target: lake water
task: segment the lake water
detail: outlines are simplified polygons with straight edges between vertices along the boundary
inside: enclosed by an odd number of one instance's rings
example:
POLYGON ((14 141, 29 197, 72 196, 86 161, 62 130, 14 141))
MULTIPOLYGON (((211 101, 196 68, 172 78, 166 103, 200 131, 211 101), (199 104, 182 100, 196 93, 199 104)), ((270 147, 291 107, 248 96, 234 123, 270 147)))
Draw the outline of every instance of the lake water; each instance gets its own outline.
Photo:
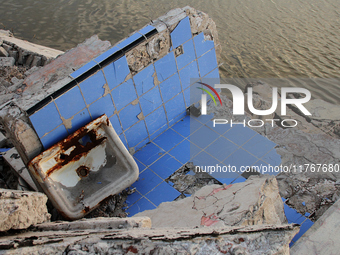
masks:
POLYGON ((339 78, 340 74, 340 1, 336 0, 216 0, 204 1, 200 0, 184 1, 144 0, 126 0, 122 1, 96 0, 24 0, 8 1, 0 0, 0 28, 12 30, 16 37, 61 50, 66 50, 76 46, 95 33, 103 40, 108 40, 113 44, 145 25, 151 20, 164 14, 171 9, 188 5, 205 12, 216 22, 222 49, 221 61, 223 64, 220 69, 222 77, 245 78, 285 78, 294 77, 297 81, 301 80, 301 86, 307 87, 311 91, 313 98, 321 98, 330 102, 340 104, 339 78), (313 83, 305 84, 301 78, 308 77, 330 79, 316 79, 313 83))

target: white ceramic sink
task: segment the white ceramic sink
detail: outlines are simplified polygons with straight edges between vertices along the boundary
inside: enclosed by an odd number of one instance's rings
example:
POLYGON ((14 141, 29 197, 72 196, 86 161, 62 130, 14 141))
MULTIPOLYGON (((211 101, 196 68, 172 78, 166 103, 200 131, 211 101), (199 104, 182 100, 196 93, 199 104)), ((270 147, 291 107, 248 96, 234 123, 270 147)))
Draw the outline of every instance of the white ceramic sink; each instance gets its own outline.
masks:
POLYGON ((137 180, 139 172, 137 164, 127 150, 117 135, 106 115, 102 116, 91 122, 33 159, 28 165, 31 175, 40 186, 61 214, 68 219, 78 219, 97 207, 101 201, 110 196, 117 194, 129 186, 137 180))

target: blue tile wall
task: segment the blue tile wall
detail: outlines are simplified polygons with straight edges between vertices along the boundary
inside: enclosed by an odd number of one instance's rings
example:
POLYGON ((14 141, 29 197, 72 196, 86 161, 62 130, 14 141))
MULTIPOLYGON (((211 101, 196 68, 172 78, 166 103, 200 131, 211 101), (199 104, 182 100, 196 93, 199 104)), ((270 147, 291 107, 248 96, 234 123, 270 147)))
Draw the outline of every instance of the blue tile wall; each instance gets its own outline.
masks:
POLYGON ((147 130, 144 121, 139 121, 138 123, 127 130, 125 131, 125 135, 128 142, 128 146, 130 147, 134 147, 146 137, 148 136, 147 130))
POLYGON ((67 137, 67 131, 64 125, 61 125, 43 137, 41 139, 42 145, 43 143, 44 148, 49 148, 54 145, 54 144, 67 137))
MULTIPOLYGON (((250 132, 248 127, 243 127, 243 130, 236 127, 227 126, 225 131, 218 129, 213 129, 210 125, 212 117, 211 115, 197 117, 187 116, 176 124, 167 129, 134 155, 142 172, 146 172, 142 177, 141 184, 136 184, 137 193, 151 203, 156 206, 161 202, 170 201, 177 197, 178 193, 172 189, 171 185, 165 183, 168 177, 170 176, 185 163, 191 162, 202 167, 209 165, 226 165, 230 164, 239 167, 242 165, 254 166, 260 163, 266 164, 266 163, 246 150, 224 136, 232 127, 238 132, 254 135, 250 132), (196 144, 201 146, 200 148, 196 144)), ((215 173, 211 175, 222 183, 230 184, 245 181, 238 170, 234 173, 215 173)), ((272 153, 272 147, 264 147, 259 150, 263 150, 265 155, 272 153)), ((260 143, 265 142, 267 138, 260 136, 262 139, 256 140, 260 143)), ((141 209, 143 205, 137 201, 136 203, 141 209)))
POLYGON ((139 96, 140 96, 148 91, 155 86, 154 82, 154 78, 155 70, 153 65, 150 65, 138 73, 134 75, 133 79, 135 83, 136 88, 138 95, 139 96))
POLYGON ((71 121, 71 126, 70 128, 66 127, 68 131, 69 135, 70 134, 74 132, 78 129, 89 123, 92 120, 87 108, 85 108, 80 112, 73 116, 72 120, 71 121))
POLYGON ((178 116, 181 113, 186 111, 183 94, 181 93, 165 104, 165 108, 167 113, 168 119, 171 120, 178 116))
POLYGON ((200 56, 207 52, 213 48, 214 48, 214 42, 210 40, 205 40, 203 32, 201 32, 201 33, 194 37, 194 42, 197 56, 200 56))
POLYGON ((199 58, 198 59, 198 63, 201 77, 205 76, 206 75, 218 67, 215 50, 214 48, 199 58))
POLYGON ((230 154, 238 149, 238 146, 223 137, 219 137, 219 138, 209 145, 208 146, 205 150, 219 160, 223 162, 230 154))
POLYGON ((156 144, 161 148, 167 151, 174 147, 178 144, 183 141, 184 137, 172 130, 168 130, 168 131, 162 134, 152 141, 156 144))
POLYGON ((122 49, 127 46, 139 39, 139 38, 143 36, 143 35, 137 32, 131 35, 131 36, 127 38, 123 41, 118 44, 117 47, 121 49, 122 49))
POLYGON ((120 119, 124 130, 129 128, 130 127, 138 121, 138 116, 141 112, 141 110, 139 104, 129 104, 129 105, 121 110, 119 114, 120 119))
POLYGON ((68 119, 86 107, 83 97, 80 90, 78 86, 76 86, 62 95, 58 98, 55 101, 58 108, 61 116, 66 119, 68 119))
POLYGON ((176 72, 175 74, 160 84, 160 86, 162 97, 165 103, 166 102, 168 101, 176 95, 180 93, 182 90, 178 74, 176 72))
POLYGON ((182 83, 183 89, 189 88, 188 87, 192 84, 193 84, 198 80, 199 74, 197 63, 198 62, 194 61, 184 68, 179 71, 179 75, 182 83))
POLYGON ((62 120, 60 118, 59 113, 54 102, 51 102, 43 108, 38 111, 32 115, 30 116, 30 120, 40 138, 54 129, 61 124, 62 124, 62 120))
POLYGON ((103 71, 107 80, 110 89, 116 88, 115 87, 125 81, 126 77, 130 74, 130 72, 125 55, 117 60, 111 63, 103 68, 103 71))
POLYGON ((162 102, 162 100, 159 89, 158 87, 154 87, 154 88, 140 97, 140 101, 141 107, 143 111, 143 114, 146 116, 152 112, 160 106, 161 106, 162 102))
POLYGON ((93 119, 100 117, 104 112, 107 116, 111 116, 114 114, 115 110, 112 99, 110 94, 106 95, 106 96, 99 99, 89 106, 89 110, 91 114, 92 118, 95 118, 93 119))
POLYGON ((56 98, 52 98, 52 102, 30 116, 31 121, 45 148, 49 147, 87 123, 103 114, 108 116, 112 124, 125 146, 137 150, 185 117, 187 107, 200 101, 200 94, 191 91, 196 91, 197 82, 206 75, 219 78, 217 64, 209 65, 203 61, 211 61, 217 58, 211 55, 215 54, 213 41, 205 41, 203 33, 193 36, 191 32, 190 21, 186 16, 170 34, 172 47, 170 52, 137 73, 131 73, 124 52, 124 48, 152 31, 156 31, 154 27, 149 25, 136 32, 125 40, 114 46, 71 74, 72 79, 82 76, 82 80, 77 79, 77 85, 56 98), (121 54, 118 58, 103 66, 103 62, 114 56, 121 54), (175 56, 174 50, 181 45, 183 53, 175 56), (89 75, 89 71, 94 67, 99 69, 96 73, 89 75), (189 95, 194 93, 194 97, 189 95))
POLYGON ((164 126, 168 127, 167 125, 167 121, 165 112, 163 106, 161 106, 149 115, 145 117, 146 124, 148 129, 150 133, 150 135, 154 133, 159 129, 164 126))
POLYGON ((121 127, 121 123, 120 122, 117 114, 116 114, 109 119, 112 125, 115 130, 115 132, 119 135, 123 132, 121 127))
POLYGON ((113 100, 118 111, 120 110, 128 104, 132 102, 133 100, 137 99, 137 97, 133 83, 132 79, 129 79, 129 80, 122 84, 117 87, 118 88, 113 89, 111 93, 112 95, 113 100))
POLYGON ((93 68, 93 67, 97 65, 98 64, 94 61, 91 61, 89 62, 71 74, 70 76, 75 79, 76 78, 80 77, 79 76, 93 68))
POLYGON ((117 46, 113 47, 108 50, 99 56, 94 59, 94 63, 95 62, 99 64, 103 61, 105 60, 120 50, 117 46))
POLYGON ((161 82, 165 80, 172 75, 177 71, 177 68, 174 54, 172 51, 165 56, 154 63, 156 72, 157 74, 158 80, 161 82))
POLYGON ((276 144, 268 139, 266 138, 262 138, 264 137, 259 134, 251 138, 247 143, 243 145, 243 149, 244 148, 251 153, 257 157, 261 158, 263 156, 270 150, 274 148, 276 144))
POLYGON ((138 31, 138 33, 143 34, 141 35, 145 35, 153 30, 155 30, 155 27, 151 26, 152 25, 147 25, 147 26, 138 31))
POLYGON ((175 29, 172 31, 171 36, 172 44, 173 48, 177 48, 179 46, 192 38, 191 28, 190 24, 190 20, 189 17, 187 17, 185 18, 179 22, 175 29))
POLYGON ((182 166, 182 164, 174 158, 168 154, 166 154, 150 166, 149 169, 150 169, 162 178, 165 179, 167 178, 182 166))
POLYGON ((90 104, 92 103, 103 95, 105 91, 104 86, 106 83, 106 81, 102 71, 101 70, 96 73, 80 83, 80 88, 84 97, 86 104, 90 104))
POLYGON ((162 182, 159 186, 155 187, 155 189, 148 193, 145 197, 149 199, 155 206, 157 206, 163 202, 168 201, 172 201, 178 197, 181 193, 179 192, 175 189, 165 182, 162 182))
POLYGON ((143 197, 138 201, 138 205, 137 203, 128 208, 127 211, 128 212, 130 216, 134 216, 136 214, 140 212, 142 212, 146 210, 151 210, 156 208, 156 206, 150 202, 150 201, 143 197))
MULTIPOLYGON (((135 154, 134 157, 141 171, 140 178, 132 187, 137 189, 134 194, 128 196, 127 201, 127 211, 131 217, 139 212, 155 208, 163 202, 172 201, 182 194, 174 188, 172 183, 167 181, 168 177, 170 176, 185 163, 192 162, 199 167, 219 165, 224 166, 230 165, 239 167, 244 166, 256 166, 269 164, 263 160, 269 161, 271 158, 273 164, 278 164, 282 161, 277 160, 277 154, 273 144, 266 138, 255 133, 247 127, 225 125, 225 129, 212 127, 211 122, 212 116, 207 115, 196 118, 191 116, 187 116, 176 124, 166 130, 135 154), (225 136, 232 130, 228 137, 231 138, 230 134, 235 133, 245 134, 246 143, 238 137, 233 141, 225 136), (259 152, 254 152, 252 144, 254 141, 265 146, 258 147, 259 152), (201 148, 195 145, 199 144, 201 148)), ((300 232, 294 237, 293 241, 295 241, 313 225, 314 223, 287 205, 284 200, 284 210, 289 223, 296 223, 301 224, 300 232)), ((213 173, 210 175, 223 184, 234 184, 246 181, 239 171, 234 172, 220 173, 213 173)), ((183 193, 184 196, 191 196, 183 193)))
MULTIPOLYGON (((191 40, 183 44, 183 54, 179 55, 176 59, 178 67, 179 70, 186 66, 190 63, 196 59, 195 48, 194 50, 193 40, 191 40)), ((197 75, 196 77, 198 77, 197 75)))

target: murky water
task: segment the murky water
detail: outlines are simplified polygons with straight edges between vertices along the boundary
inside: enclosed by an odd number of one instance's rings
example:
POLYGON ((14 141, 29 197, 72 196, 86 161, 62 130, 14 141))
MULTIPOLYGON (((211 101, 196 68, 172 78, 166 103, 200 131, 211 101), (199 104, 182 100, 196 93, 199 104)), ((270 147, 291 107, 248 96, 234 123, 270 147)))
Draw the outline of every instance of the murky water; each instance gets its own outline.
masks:
MULTIPOLYGON (((175 1, 153 0, 57 0, 16 0, 10 1, 0 0, 0 27, 12 30, 17 37, 62 50, 70 49, 94 34, 98 34, 102 40, 108 40, 114 43, 173 8, 189 5, 207 13, 213 18, 217 25, 221 45, 223 50, 221 60, 224 64, 220 68, 222 77, 249 78, 279 78, 294 77, 298 80, 304 77, 327 78, 340 78, 340 1, 336 0, 212 0, 208 1, 198 0, 175 1)), ((340 104, 340 93, 338 80, 322 79, 309 84, 300 84, 311 90, 312 96, 316 98, 321 98, 333 103, 340 104)))

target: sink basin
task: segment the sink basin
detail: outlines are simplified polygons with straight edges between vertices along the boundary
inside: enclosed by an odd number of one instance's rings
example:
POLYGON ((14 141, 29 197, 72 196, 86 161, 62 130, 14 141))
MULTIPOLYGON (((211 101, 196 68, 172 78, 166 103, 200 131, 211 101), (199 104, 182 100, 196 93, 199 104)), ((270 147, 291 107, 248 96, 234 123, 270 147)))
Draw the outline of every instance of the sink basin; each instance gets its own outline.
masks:
POLYGON ((73 220, 81 218, 99 205, 101 201, 110 196, 117 194, 129 186, 137 180, 139 172, 137 164, 127 150, 119 138, 106 115, 105 114, 76 131, 72 134, 49 149, 39 155, 29 162, 28 167, 32 176, 49 198, 61 214, 67 219, 73 220))

